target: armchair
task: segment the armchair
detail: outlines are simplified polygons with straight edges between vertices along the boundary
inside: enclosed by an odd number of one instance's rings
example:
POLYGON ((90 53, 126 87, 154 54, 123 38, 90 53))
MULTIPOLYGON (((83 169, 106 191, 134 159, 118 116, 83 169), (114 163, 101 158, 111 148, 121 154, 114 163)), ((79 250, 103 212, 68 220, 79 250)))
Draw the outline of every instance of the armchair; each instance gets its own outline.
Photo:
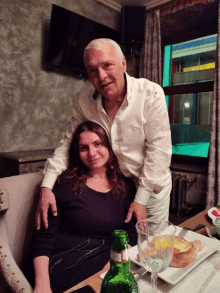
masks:
POLYGON ((40 190, 40 185, 42 178, 42 173, 31 173, 29 174, 19 175, 0 179, 0 289, 1 287, 0 293, 12 291, 18 293, 32 293, 33 290, 23 273, 24 268, 25 254, 27 251, 30 237, 30 233, 34 226, 34 220, 37 203, 40 190))

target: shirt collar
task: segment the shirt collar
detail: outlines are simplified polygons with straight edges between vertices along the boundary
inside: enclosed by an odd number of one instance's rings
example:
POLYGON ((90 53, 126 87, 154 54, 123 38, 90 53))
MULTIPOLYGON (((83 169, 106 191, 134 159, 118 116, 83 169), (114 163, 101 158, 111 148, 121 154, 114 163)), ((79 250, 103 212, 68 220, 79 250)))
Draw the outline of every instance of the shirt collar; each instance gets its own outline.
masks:
POLYGON ((99 93, 96 89, 93 94, 93 99, 96 100, 99 94, 99 93))
POLYGON ((131 99, 132 95, 133 85, 132 87, 133 82, 132 81, 132 77, 130 76, 125 72, 125 76, 126 84, 127 92, 125 97, 126 103, 125 105, 127 105, 131 99))

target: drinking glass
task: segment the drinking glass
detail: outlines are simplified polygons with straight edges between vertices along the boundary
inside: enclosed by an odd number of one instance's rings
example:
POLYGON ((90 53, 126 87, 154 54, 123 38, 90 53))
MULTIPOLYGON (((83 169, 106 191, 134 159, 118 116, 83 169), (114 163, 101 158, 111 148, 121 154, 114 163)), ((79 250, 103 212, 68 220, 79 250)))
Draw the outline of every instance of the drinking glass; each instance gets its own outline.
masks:
POLYGON ((146 219, 141 221, 136 224, 136 227, 138 235, 138 249, 139 257, 141 264, 147 271, 151 272, 151 280, 152 292, 155 293, 157 292, 157 285, 158 273, 165 271, 170 264, 172 259, 175 235, 176 231, 176 227, 172 224, 166 221, 146 219))

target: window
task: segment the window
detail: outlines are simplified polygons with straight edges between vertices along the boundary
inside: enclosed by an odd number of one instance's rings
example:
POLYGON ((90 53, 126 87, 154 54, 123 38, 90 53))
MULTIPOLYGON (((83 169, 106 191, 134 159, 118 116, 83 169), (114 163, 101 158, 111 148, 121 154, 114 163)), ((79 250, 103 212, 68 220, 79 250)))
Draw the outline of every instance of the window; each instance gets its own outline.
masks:
POLYGON ((213 85, 216 54, 216 50, 217 34, 207 36, 172 45, 165 45, 164 50, 163 84, 169 111, 173 149, 173 154, 200 157, 207 157, 210 141, 213 93, 213 85))

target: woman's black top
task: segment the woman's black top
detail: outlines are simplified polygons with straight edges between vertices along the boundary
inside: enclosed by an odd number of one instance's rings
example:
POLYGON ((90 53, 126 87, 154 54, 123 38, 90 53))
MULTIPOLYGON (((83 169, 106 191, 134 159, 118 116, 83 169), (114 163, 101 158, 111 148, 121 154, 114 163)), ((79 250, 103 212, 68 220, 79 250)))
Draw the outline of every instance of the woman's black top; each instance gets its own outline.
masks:
POLYGON ((134 198, 136 190, 134 183, 131 179, 125 178, 125 196, 113 195, 111 191, 104 193, 95 191, 87 186, 81 194, 77 194, 73 192, 75 182, 72 178, 68 178, 66 170, 59 177, 54 186, 53 191, 56 197, 58 216, 53 216, 49 210, 48 219, 49 228, 45 229, 42 222, 40 231, 35 231, 32 237, 32 254, 33 258, 40 256, 48 256, 50 259, 50 279, 53 292, 58 292, 76 284, 81 280, 102 269, 103 265, 109 260, 110 249, 112 240, 112 234, 115 229, 128 230, 129 245, 137 245, 137 233, 135 229, 135 218, 125 225, 124 221, 126 218, 129 207, 134 198), (74 276, 71 283, 67 285, 67 281, 70 277, 70 274, 74 276), (59 286, 62 278, 63 285, 56 291, 59 286), (89 267, 90 262, 90 272, 85 272, 89 267), (56 277, 59 273, 59 278, 56 277))

